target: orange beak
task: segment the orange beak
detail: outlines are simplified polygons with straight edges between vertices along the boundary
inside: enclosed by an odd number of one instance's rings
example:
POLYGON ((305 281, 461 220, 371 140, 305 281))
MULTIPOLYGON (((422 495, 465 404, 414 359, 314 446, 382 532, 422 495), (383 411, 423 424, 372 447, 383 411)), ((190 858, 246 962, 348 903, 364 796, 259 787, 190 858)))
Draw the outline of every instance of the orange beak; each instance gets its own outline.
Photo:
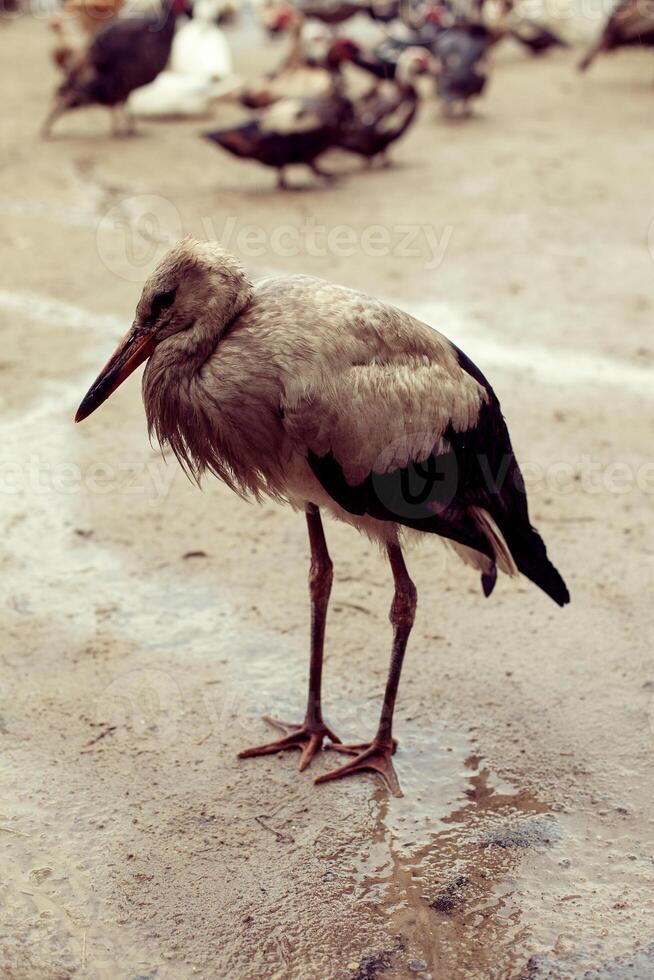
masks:
POLYGON ((153 337, 148 334, 143 334, 133 327, 123 340, 105 366, 83 399, 76 413, 75 421, 79 422, 85 419, 103 403, 133 372, 140 365, 150 356, 154 349, 155 345, 153 337))

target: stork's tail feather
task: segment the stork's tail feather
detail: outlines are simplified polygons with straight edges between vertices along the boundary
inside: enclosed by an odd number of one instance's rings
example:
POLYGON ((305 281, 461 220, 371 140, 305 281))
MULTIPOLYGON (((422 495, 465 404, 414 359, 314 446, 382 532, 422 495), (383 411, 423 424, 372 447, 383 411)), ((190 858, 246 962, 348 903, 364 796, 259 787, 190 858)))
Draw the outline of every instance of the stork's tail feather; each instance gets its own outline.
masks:
POLYGON ((516 558, 519 571, 540 588, 561 607, 570 602, 570 594, 562 577, 553 564, 545 557, 534 557, 530 555, 516 558))
POLYGON ((497 581, 497 567, 495 563, 493 563, 490 572, 482 573, 481 577, 482 589, 485 597, 488 598, 492 593, 497 581))
POLYGON ((493 552, 497 566, 507 575, 514 576, 518 574, 518 570, 512 554, 503 534, 495 521, 488 511, 481 507, 474 506, 469 509, 477 526, 486 538, 493 552))
POLYGON ((561 607, 568 604, 571 596, 561 575, 548 558, 545 545, 541 537, 533 527, 529 527, 527 535, 522 535, 515 540, 509 537, 510 545, 518 570, 540 588, 561 607))
MULTIPOLYGON (((497 565, 501 570, 510 575, 523 574, 561 606, 567 604, 570 600, 569 592, 560 574, 548 559, 545 545, 539 534, 529 524, 526 536, 523 530, 518 534, 509 533, 509 527, 505 535, 491 515, 484 508, 474 507, 471 510, 476 524, 486 537, 494 553, 497 565)), ((489 596, 495 584, 496 572, 492 569, 482 574, 482 585, 485 595, 489 596)))

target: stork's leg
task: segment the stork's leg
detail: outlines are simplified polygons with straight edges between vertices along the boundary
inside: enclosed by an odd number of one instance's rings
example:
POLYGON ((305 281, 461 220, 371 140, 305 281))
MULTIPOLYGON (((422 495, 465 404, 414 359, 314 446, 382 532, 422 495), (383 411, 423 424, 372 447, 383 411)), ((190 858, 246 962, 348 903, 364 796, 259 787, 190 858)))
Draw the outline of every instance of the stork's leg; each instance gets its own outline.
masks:
POLYGON ((310 587, 311 603, 311 651, 307 708, 303 724, 286 723, 264 715, 264 720, 286 734, 285 737, 273 742, 247 749, 239 754, 239 759, 275 753, 286 749, 297 748, 301 750, 299 770, 304 770, 321 748, 325 736, 335 743, 341 742, 323 721, 321 705, 321 689, 324 640, 327 610, 333 576, 333 566, 328 552, 319 510, 315 505, 308 505, 306 515, 311 551, 310 587))
POLYGON ((378 772, 391 792, 398 797, 402 794, 392 762, 397 743, 392 734, 393 715, 405 651, 414 620, 417 601, 416 589, 408 573, 401 549, 397 543, 388 546, 388 555, 395 583, 395 592, 389 616, 394 631, 393 646, 390 667, 378 730, 372 742, 352 745, 333 745, 329 747, 337 751, 355 756, 351 762, 316 779, 317 784, 363 771, 378 772))

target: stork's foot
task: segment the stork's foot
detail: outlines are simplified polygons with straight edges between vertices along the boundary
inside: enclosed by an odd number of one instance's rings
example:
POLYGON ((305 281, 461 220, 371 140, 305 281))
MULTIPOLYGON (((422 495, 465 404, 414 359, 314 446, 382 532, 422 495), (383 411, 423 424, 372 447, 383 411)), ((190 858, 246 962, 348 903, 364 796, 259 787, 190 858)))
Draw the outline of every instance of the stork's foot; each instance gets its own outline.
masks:
POLYGON ((392 761, 392 756, 396 750, 398 742, 394 739, 384 742, 375 739, 369 743, 354 744, 350 745, 336 744, 328 746, 328 748, 355 757, 352 761, 315 779, 315 783, 322 783, 361 772, 370 771, 378 774, 391 794, 397 797, 403 796, 392 761))
POLYGON ((315 755, 321 750, 324 738, 329 738, 331 742, 340 744, 340 740, 324 723, 310 724, 305 723, 299 724, 283 722, 268 716, 263 716, 264 721, 281 731, 285 733, 285 737, 269 743, 247 749, 239 753, 238 758, 250 758, 263 755, 274 754, 289 749, 299 749, 301 753, 299 765, 299 771, 305 770, 310 764, 315 755))

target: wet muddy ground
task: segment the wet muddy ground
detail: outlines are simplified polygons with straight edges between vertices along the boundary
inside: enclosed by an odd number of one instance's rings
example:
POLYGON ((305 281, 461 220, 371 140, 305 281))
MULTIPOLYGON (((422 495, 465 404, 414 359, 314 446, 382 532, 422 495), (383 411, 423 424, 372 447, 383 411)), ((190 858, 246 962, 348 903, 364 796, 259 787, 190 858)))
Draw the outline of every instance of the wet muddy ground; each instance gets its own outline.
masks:
MULTIPOLYGON (((651 646, 654 360, 652 329, 652 59, 635 54, 608 59, 579 79, 568 55, 532 62, 513 50, 502 55, 479 118, 465 126, 444 126, 431 105, 395 154, 395 169, 352 176, 332 188, 279 196, 269 172, 231 160, 196 138, 204 123, 145 124, 140 138, 109 142, 101 111, 63 119, 57 140, 43 145, 34 137, 53 81, 44 24, 32 21, 2 27, 0 68, 8 139, 1 152, 2 265, 0 374, 1 680, 0 729, 0 976, 10 978, 294 978, 356 980, 375 978, 644 978, 654 976, 652 769, 654 674, 651 646), (201 493, 148 443, 137 382, 129 384, 83 427, 71 423, 79 399, 130 321, 143 277, 167 242, 183 233, 222 234, 254 270, 302 270, 366 289, 408 307, 453 337, 490 376, 502 401, 531 492, 533 515, 574 595, 562 612, 526 582, 502 580, 490 602, 482 598, 476 577, 432 541, 408 555, 421 598, 398 705, 397 768, 406 796, 389 800, 371 776, 316 788, 291 755, 239 763, 236 751, 265 737, 262 712, 298 718, 303 708, 308 636, 307 547, 302 517, 271 504, 248 506, 211 481, 201 493), (388 231, 385 251, 364 236, 372 223, 388 231)), ((346 527, 327 525, 336 576, 328 630, 325 701, 329 720, 343 738, 366 738, 376 723, 389 649, 390 574, 374 548, 346 527)), ((262 56, 239 34, 237 64, 246 74, 262 56)), ((314 763, 314 774, 334 764, 328 756, 314 763)), ((333 168, 357 169, 337 157, 333 168)))

